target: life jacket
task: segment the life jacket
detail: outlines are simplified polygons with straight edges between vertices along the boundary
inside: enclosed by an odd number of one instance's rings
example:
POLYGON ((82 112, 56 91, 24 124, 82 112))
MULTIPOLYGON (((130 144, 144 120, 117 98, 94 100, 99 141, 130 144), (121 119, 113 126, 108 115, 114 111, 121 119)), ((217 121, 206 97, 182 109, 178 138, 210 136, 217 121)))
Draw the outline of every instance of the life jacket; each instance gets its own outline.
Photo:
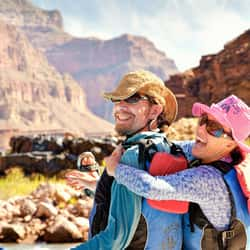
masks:
MULTIPOLYGON (((154 155, 149 168, 149 173, 153 176, 162 176, 177 172, 186 169, 188 164, 187 160, 184 155, 180 147, 172 143, 170 145, 170 153, 162 152, 156 152, 154 155)), ((146 199, 148 200, 148 204, 154 208, 167 212, 185 214, 188 210, 189 204, 190 203, 186 201, 166 200, 156 200, 146 199)))
POLYGON ((218 161, 209 164, 222 172, 224 180, 228 188, 232 207, 230 225, 228 229, 223 231, 217 231, 203 213, 198 204, 192 203, 190 205, 189 212, 184 215, 184 220, 183 227, 184 233, 183 248, 184 250, 188 249, 196 250, 200 249, 211 250, 227 250, 250 249, 250 216, 248 211, 246 198, 237 179, 237 174, 235 168, 226 162, 218 161))
MULTIPOLYGON (((145 249, 150 249, 154 250, 161 249, 170 249, 177 250, 181 249, 182 243, 182 216, 181 214, 165 212, 163 208, 161 212, 158 208, 153 208, 148 199, 142 198, 142 214, 146 220, 147 230, 147 239, 145 249)), ((138 149, 139 158, 138 161, 138 168, 143 169, 149 171, 151 167, 150 168, 150 163, 152 159, 156 152, 164 152, 170 155, 171 151, 171 145, 163 134, 151 132, 145 132, 140 134, 132 141, 129 140, 122 144, 124 148, 130 148, 135 142, 138 149)), ((134 165, 128 162, 127 164, 132 166, 134 165)), ((164 207, 162 204, 160 207, 164 207)))
MULTIPOLYGON (((149 204, 150 202, 146 199, 142 198, 142 209, 141 207, 142 214, 137 228, 133 238, 129 245, 126 249, 136 250, 145 249, 150 249, 154 250, 161 249, 170 249, 177 250, 181 249, 182 241, 182 215, 164 212, 154 208, 149 204)), ((122 163, 146 170, 150 169, 150 162, 156 152, 164 152, 169 154, 171 146, 170 145, 163 134, 152 132, 143 132, 132 137, 123 142, 123 148, 126 150, 121 159, 122 163)), ((113 178, 108 176, 105 170, 98 183, 96 191, 94 206, 92 212, 90 226, 91 226, 92 236, 105 229, 109 212, 111 189, 113 178)))

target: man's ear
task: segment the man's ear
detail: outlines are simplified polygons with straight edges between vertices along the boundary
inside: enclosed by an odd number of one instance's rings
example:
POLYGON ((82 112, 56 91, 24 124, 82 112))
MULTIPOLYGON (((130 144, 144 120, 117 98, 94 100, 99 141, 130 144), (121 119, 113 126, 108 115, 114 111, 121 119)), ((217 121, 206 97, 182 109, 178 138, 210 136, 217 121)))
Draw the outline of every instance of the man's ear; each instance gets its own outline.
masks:
POLYGON ((150 119, 152 119, 152 120, 157 118, 161 113, 163 111, 163 107, 161 105, 157 104, 153 104, 151 107, 150 112, 150 119))

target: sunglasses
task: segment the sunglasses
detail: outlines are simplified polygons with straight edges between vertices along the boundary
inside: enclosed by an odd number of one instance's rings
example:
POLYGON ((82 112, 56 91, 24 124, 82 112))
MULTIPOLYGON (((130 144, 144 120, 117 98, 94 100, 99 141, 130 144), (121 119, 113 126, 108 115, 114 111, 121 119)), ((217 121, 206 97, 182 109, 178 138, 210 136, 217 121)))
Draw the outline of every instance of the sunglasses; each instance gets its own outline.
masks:
POLYGON ((218 138, 222 137, 226 138, 228 137, 232 138, 232 134, 229 133, 225 131, 222 125, 216 121, 212 120, 209 119, 207 114, 204 114, 200 117, 199 122, 199 126, 206 125, 206 129, 209 134, 213 136, 218 138))
POLYGON ((116 100, 112 99, 110 100, 114 103, 121 103, 119 102, 123 101, 127 103, 132 104, 138 103, 141 100, 146 100, 150 101, 149 97, 141 95, 137 93, 123 100, 116 100))

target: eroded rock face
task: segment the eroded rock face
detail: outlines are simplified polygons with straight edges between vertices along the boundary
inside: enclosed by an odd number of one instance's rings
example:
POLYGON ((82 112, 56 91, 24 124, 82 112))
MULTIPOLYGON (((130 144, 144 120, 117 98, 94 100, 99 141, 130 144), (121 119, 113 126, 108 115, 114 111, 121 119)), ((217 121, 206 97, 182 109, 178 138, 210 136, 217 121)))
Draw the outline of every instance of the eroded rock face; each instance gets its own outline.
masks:
POLYGON ((73 79, 70 75, 58 73, 54 67, 49 64, 45 56, 31 45, 27 38, 15 27, 0 21, 1 42, 0 49, 0 129, 12 128, 22 130, 20 131, 62 129, 79 133, 89 132, 112 131, 114 127, 107 122, 93 115, 86 106, 85 94, 79 85, 73 79))
POLYGON ((87 94, 87 101, 88 105, 93 112, 106 119, 111 120, 112 118, 112 105, 103 99, 101 95, 103 92, 112 90, 117 86, 119 81, 123 75, 130 71, 141 69, 149 70, 155 73, 163 79, 168 79, 170 74, 177 73, 177 68, 173 60, 169 58, 162 52, 157 49, 152 42, 143 37, 128 35, 127 34, 116 38, 104 41, 105 40, 93 39, 74 39, 64 44, 49 49, 45 52, 50 63, 54 65, 60 72, 69 72, 81 85, 87 94), (66 61, 62 65, 61 61, 66 61))
POLYGON ((164 80, 168 79, 169 75, 179 72, 173 60, 167 57, 165 53, 157 49, 152 42, 145 38, 126 34, 116 38, 108 40, 104 40, 93 38, 76 38, 64 32, 62 25, 63 21, 59 11, 46 11, 34 6, 28 1, 22 0, 21 3, 17 0, 12 0, 7 3, 2 3, 0 14, 0 18, 6 22, 14 25, 24 32, 34 47, 44 52, 47 57, 49 62, 61 73, 70 73, 80 84, 86 93, 87 103, 92 112, 108 120, 112 120, 112 105, 104 100, 101 95, 105 91, 112 89, 117 85, 120 78, 126 73, 131 70, 144 69, 149 70, 155 73, 164 80))
POLYGON ((41 184, 30 196, 13 198, 6 201, 0 201, 0 216, 1 220, 0 225, 0 236, 1 242, 33 243, 37 240, 54 243, 67 242, 82 242, 87 240, 89 227, 88 218, 90 210, 93 204, 93 200, 80 192, 75 190, 70 187, 63 184, 41 184), (58 199, 57 194, 62 191, 67 194, 70 200, 58 199), (85 203, 84 210, 88 212, 79 211, 78 203, 85 203), (10 207, 20 208, 21 213, 17 213, 14 208, 10 210, 10 207), (74 199, 74 203, 70 201, 74 199), (30 214, 26 213, 30 210, 30 214))
POLYGON ((200 61, 200 65, 187 71, 182 74, 172 76, 166 83, 166 85, 171 87, 174 91, 174 87, 179 86, 179 89, 183 89, 178 93, 180 94, 178 98, 179 102, 179 111, 180 109, 179 117, 184 116, 182 115, 190 116, 192 104, 197 101, 208 104, 215 103, 227 96, 234 94, 241 98, 250 106, 250 30, 248 30, 225 45, 223 50, 216 54, 203 56, 200 61))
POLYGON ((53 27, 56 29, 62 29, 63 25, 62 24, 62 18, 60 12, 56 10, 52 11, 48 11, 37 8, 34 7, 30 1, 24 0, 10 0, 6 1, 0 1, 0 19, 2 19, 6 22, 13 25, 18 26, 24 26, 28 25, 33 26, 49 27, 53 27))
POLYGON ((0 1, 0 19, 7 23, 22 29, 36 47, 38 47, 43 51, 50 46, 63 43, 72 39, 70 35, 65 33, 63 30, 63 20, 61 14, 58 10, 52 10, 48 11, 35 7, 30 1, 24 0, 10 0, 6 1, 0 1))

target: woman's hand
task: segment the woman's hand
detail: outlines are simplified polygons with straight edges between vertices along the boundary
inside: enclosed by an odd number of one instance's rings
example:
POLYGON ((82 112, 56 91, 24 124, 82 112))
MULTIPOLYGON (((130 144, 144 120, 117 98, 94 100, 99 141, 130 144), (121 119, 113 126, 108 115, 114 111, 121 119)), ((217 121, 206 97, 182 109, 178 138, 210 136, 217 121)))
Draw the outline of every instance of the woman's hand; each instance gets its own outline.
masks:
POLYGON ((88 188, 92 190, 95 190, 97 181, 99 177, 96 171, 86 172, 81 172, 77 170, 72 170, 65 175, 67 184, 77 190, 81 190, 85 188, 88 188))
POLYGON ((115 171, 117 166, 120 161, 122 155, 124 151, 122 145, 118 145, 115 150, 114 150, 110 156, 104 158, 105 163, 107 171, 107 173, 111 176, 115 176, 115 171))

